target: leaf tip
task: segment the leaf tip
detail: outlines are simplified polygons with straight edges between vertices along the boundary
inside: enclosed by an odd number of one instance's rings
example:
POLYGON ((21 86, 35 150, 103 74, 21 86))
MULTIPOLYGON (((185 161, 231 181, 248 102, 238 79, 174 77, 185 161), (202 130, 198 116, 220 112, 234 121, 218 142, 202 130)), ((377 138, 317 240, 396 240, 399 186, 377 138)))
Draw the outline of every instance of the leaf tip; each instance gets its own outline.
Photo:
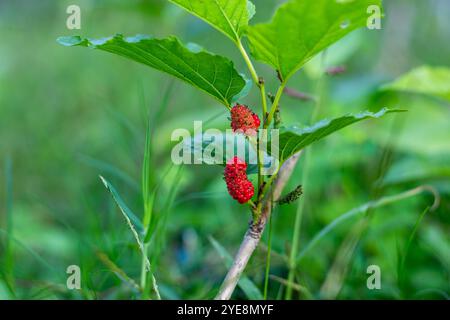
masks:
POLYGON ((74 46, 79 45, 83 43, 83 39, 79 36, 61 36, 56 39, 56 41, 60 44, 64 46, 74 46))
POLYGON ((104 186, 108 188, 108 183, 105 178, 101 175, 99 175, 100 180, 101 180, 104 185, 104 186))

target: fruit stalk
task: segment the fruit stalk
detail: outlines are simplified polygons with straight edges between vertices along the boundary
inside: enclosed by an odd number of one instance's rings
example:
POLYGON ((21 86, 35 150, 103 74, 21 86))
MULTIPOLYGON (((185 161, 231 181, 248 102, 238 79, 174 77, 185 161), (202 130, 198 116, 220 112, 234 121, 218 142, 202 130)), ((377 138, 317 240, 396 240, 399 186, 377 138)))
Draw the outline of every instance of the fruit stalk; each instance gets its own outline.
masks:
POLYGON ((271 194, 267 196, 262 207, 262 211, 258 220, 252 222, 244 237, 239 249, 215 299, 218 300, 229 300, 236 287, 237 284, 249 260, 257 246, 260 240, 267 221, 270 216, 272 207, 272 198, 274 202, 279 198, 283 189, 290 177, 294 169, 300 155, 300 152, 287 159, 280 169, 271 189, 271 194))

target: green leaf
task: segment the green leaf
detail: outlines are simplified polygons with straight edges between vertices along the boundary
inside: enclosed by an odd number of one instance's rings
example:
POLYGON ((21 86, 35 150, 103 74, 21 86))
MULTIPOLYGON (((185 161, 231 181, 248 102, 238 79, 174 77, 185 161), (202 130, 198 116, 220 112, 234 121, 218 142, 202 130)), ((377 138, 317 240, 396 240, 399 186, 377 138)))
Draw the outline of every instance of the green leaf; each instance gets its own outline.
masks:
MULTIPOLYGON (((313 125, 313 126, 301 129, 296 127, 284 127, 280 128, 279 139, 279 150, 274 151, 270 150, 268 152, 274 156, 275 151, 279 151, 279 160, 282 162, 309 145, 335 132, 352 124, 368 118, 379 118, 389 113, 405 111, 404 110, 383 108, 383 109, 376 113, 366 111, 355 115, 348 115, 330 120, 325 119, 313 125)), ((268 146, 273 145, 270 142, 268 146)))
POLYGON ((66 46, 83 46, 98 49, 119 55, 169 74, 182 80, 208 93, 222 103, 229 107, 235 96, 240 94, 246 85, 246 81, 234 68, 233 62, 226 58, 203 51, 197 46, 192 46, 186 47, 175 37, 170 37, 163 39, 158 39, 143 35, 125 38, 121 35, 97 40, 93 40, 76 36, 58 38, 59 43, 66 46))
POLYGON ((382 87, 382 90, 388 90, 423 94, 438 97, 450 101, 450 68, 444 67, 421 66, 403 75, 394 81, 382 87))
POLYGON ((255 12, 255 7, 250 1, 244 0, 169 0, 178 5, 187 11, 203 20, 235 42, 239 41, 244 31, 255 12))
POLYGON ((252 55, 257 59, 274 67, 279 73, 282 79, 286 81, 309 60, 317 54, 355 29, 365 26, 369 15, 367 11, 368 6, 375 5, 381 6, 381 0, 348 0, 344 1, 332 0, 292 0, 283 5, 278 9, 270 23, 260 24, 249 27, 247 33, 250 43, 252 55))
MULTIPOLYGON (((263 300, 263 296, 261 292, 255 284, 247 277, 244 274, 239 280, 238 285, 250 300, 263 300)), ((233 262, 232 256, 228 253, 226 249, 216 240, 212 237, 209 237, 210 242, 219 254, 224 261, 227 268, 230 268, 233 262)))
MULTIPOLYGON (((217 135, 199 134, 189 139, 182 141, 178 144, 180 148, 183 147, 183 152, 185 151, 189 152, 189 157, 192 159, 193 163, 210 164, 208 165, 215 164, 225 166, 226 162, 234 156, 245 152, 245 162, 248 164, 247 169, 247 174, 253 174, 258 172, 257 159, 257 153, 255 144, 249 141, 244 135, 235 133, 219 133, 218 131, 217 135)), ((263 165, 266 168, 270 168, 274 163, 274 159, 264 152, 263 165)))
POLYGON ((404 269, 407 257, 410 250, 411 245, 417 233, 417 231, 425 215, 430 211, 430 207, 428 206, 418 217, 416 221, 413 229, 409 237, 406 245, 404 250, 401 254, 399 269, 400 272, 396 275, 400 278, 405 275, 404 274, 404 269))
POLYGON ((126 220, 129 225, 131 230, 137 239, 139 245, 139 236, 137 236, 137 232, 142 233, 144 228, 140 220, 129 208, 125 203, 114 187, 104 177, 100 176, 101 181, 110 193, 113 199, 119 208, 126 220))

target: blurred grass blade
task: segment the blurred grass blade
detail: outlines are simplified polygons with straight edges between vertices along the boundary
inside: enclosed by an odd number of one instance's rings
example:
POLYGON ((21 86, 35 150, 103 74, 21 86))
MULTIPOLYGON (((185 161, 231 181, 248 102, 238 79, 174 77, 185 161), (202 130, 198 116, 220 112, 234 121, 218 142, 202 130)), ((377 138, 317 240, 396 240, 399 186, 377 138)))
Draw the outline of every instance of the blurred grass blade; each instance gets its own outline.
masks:
MULTIPOLYGON (((376 208, 372 205, 367 207, 363 212, 365 215, 355 224, 346 237, 337 251, 335 259, 320 290, 320 297, 327 299, 335 299, 341 290, 351 262, 351 258, 357 245, 362 235, 367 228, 370 222, 370 218, 373 214, 373 209, 376 208)), ((420 186, 397 195, 380 199, 378 206, 394 202, 417 195, 425 191, 432 192, 435 198, 431 208, 435 210, 439 203, 439 197, 433 187, 425 185, 426 186, 420 186)))
POLYGON ((8 235, 7 231, 3 229, 0 229, 0 233, 4 234, 6 236, 4 237, 9 237, 11 242, 13 242, 21 247, 27 251, 34 258, 44 266, 52 270, 52 272, 57 272, 57 270, 55 267, 48 263, 46 259, 45 259, 38 253, 23 242, 20 240, 12 236, 8 235))
POLYGON ((151 188, 154 183, 152 179, 151 170, 153 165, 152 156, 153 137, 158 123, 160 123, 161 118, 168 105, 174 85, 173 81, 171 81, 166 89, 159 106, 155 113, 153 120, 153 127, 151 124, 151 114, 149 109, 147 116, 147 121, 145 141, 145 146, 142 169, 142 189, 144 205, 144 212, 143 223, 145 232, 144 243, 146 243, 150 240, 151 232, 150 232, 153 213, 154 202, 157 192, 158 186, 154 186, 154 191, 150 192, 151 188))
POLYGON ((137 218, 125 204, 116 191, 112 185, 101 176, 100 178, 107 189, 111 194, 114 200, 118 206, 133 234, 143 257, 143 262, 146 270, 152 279, 153 289, 158 299, 161 299, 156 282, 155 278, 151 270, 151 265, 146 252, 147 249, 142 242, 134 224, 133 225, 132 218, 135 222, 137 227, 139 226, 141 234, 144 229, 141 223, 137 218))
MULTIPOLYGON (((151 135, 150 136, 150 140, 153 141, 153 135, 161 121, 164 114, 167 110, 169 106, 170 99, 172 98, 173 94, 173 90, 175 86, 175 80, 171 79, 171 80, 167 86, 167 87, 161 100, 161 102, 155 113, 154 117, 153 118, 153 124, 151 127, 150 131, 151 135)), ((149 121, 150 119, 150 109, 149 111, 149 121)))
MULTIPOLYGON (((144 230, 146 230, 146 237, 147 239, 147 234, 150 228, 150 225, 152 221, 153 210, 155 198, 157 192, 155 191, 157 190, 153 191, 149 197, 148 197, 144 214, 143 223, 144 230)), ((145 239, 144 242, 146 242, 145 239)))
POLYGON ((150 115, 148 118, 147 124, 144 155, 142 170, 142 190, 144 206, 144 213, 143 222, 144 230, 148 230, 147 229, 151 221, 152 209, 153 209, 154 191, 153 194, 153 198, 149 195, 151 182, 150 179, 150 169, 152 161, 151 160, 151 138, 150 119, 150 115))
POLYGON ((430 211, 430 207, 427 207, 419 216, 416 221, 413 229, 411 233, 403 253, 402 256, 400 267, 401 274, 403 273, 406 260, 411 244, 415 237, 420 224, 422 221, 425 215, 430 211))
POLYGON ((14 256, 12 240, 13 236, 13 218, 12 214, 13 202, 13 166, 11 158, 8 156, 5 162, 5 197, 6 229, 5 238, 6 244, 5 242, 4 261, 4 276, 5 282, 10 291, 10 292, 15 297, 15 293, 14 272, 14 256))
POLYGON ((263 296, 264 300, 267 300, 268 292, 269 280, 269 276, 271 260, 272 239, 272 234, 273 230, 272 223, 273 213, 274 215, 273 206, 273 197, 271 197, 272 214, 270 214, 269 221, 269 225, 268 236, 267 245, 266 264, 264 282, 264 289, 263 296))
MULTIPOLYGON (((244 275, 239 279, 238 285, 250 300, 263 300, 263 295, 256 285, 246 276, 244 275)), ((218 242, 210 235, 209 239, 211 243, 216 250, 224 261, 227 268, 230 268, 233 261, 232 257, 222 245, 218 242)))
MULTIPOLYGON (((181 165, 176 168, 175 176, 170 178, 172 179, 167 196, 165 200, 161 214, 158 218, 157 224, 154 231, 151 236, 149 235, 146 237, 150 244, 152 239, 156 239, 154 246, 156 251, 153 257, 155 261, 160 258, 160 253, 165 246, 167 238, 166 236, 168 216, 172 208, 179 185, 181 181, 181 174, 183 167, 181 165)), ((170 172, 170 170, 162 179, 165 180, 170 172)), ((173 168, 173 162, 169 168, 173 168)))
POLYGON ((270 275, 270 278, 286 286, 290 286, 295 290, 301 293, 302 294, 304 294, 307 299, 314 299, 314 298, 310 291, 305 287, 293 282, 289 282, 288 280, 282 278, 275 275, 270 275))
POLYGON ((448 275, 450 272, 450 235, 447 229, 443 226, 433 224, 424 225, 421 235, 420 240, 426 247, 431 249, 430 252, 441 264, 444 267, 448 275))
POLYGON ((87 165, 102 171, 102 173, 106 173, 110 174, 124 182, 134 190, 137 191, 140 189, 136 181, 126 173, 118 168, 105 161, 96 159, 92 157, 85 155, 79 155, 79 160, 87 165))
POLYGON ((424 289, 419 291, 414 295, 414 299, 416 299, 423 296, 431 294, 433 294, 437 295, 446 300, 450 300, 450 295, 446 292, 442 290, 433 288, 428 288, 430 289, 424 289))
POLYGON ((137 230, 135 226, 132 221, 133 219, 139 223, 141 231, 139 232, 143 232, 143 227, 141 223, 126 205, 120 197, 112 185, 101 176, 100 177, 102 182, 111 194, 115 202, 119 208, 129 227, 137 243, 139 248, 142 253, 144 252, 144 247, 137 230))
MULTIPOLYGON (((155 238, 155 235, 160 228, 161 226, 160 219, 163 215, 165 211, 162 211, 162 214, 158 214, 158 216, 153 217, 153 212, 152 215, 151 223, 149 226, 149 230, 147 230, 145 237, 145 243, 150 243, 150 247, 152 242, 155 238)), ((174 166, 173 162, 169 167, 169 168, 165 170, 161 177, 159 182, 158 183, 154 188, 153 193, 155 193, 155 198, 152 205, 154 211, 156 197, 165 180, 165 179, 169 174, 174 166)))
POLYGON ((437 200, 436 198, 436 194, 431 190, 429 186, 420 186, 415 188, 395 195, 382 197, 380 199, 368 202, 358 207, 354 208, 339 216, 326 226, 311 239, 305 247, 299 254, 296 260, 297 265, 313 247, 322 239, 329 233, 341 224, 347 220, 358 215, 365 213, 367 210, 377 208, 418 195, 426 191, 432 192, 435 199, 433 206, 434 208, 437 200))
POLYGON ((174 205, 177 206, 183 203, 188 202, 193 200, 204 199, 217 199, 226 198, 228 195, 228 193, 224 191, 205 191, 203 192, 196 192, 188 194, 184 196, 180 197, 175 201, 174 205))
POLYGON ((116 190, 104 177, 100 176, 102 182, 113 198, 113 199, 117 205, 124 216, 133 232, 136 233, 135 237, 137 237, 138 242, 140 242, 138 234, 142 234, 144 230, 143 226, 141 222, 137 217, 128 207, 120 196, 116 190))
POLYGON ((99 260, 112 272, 122 281, 126 283, 136 291, 139 291, 139 287, 134 280, 127 275, 127 274, 112 261, 109 258, 105 253, 96 251, 96 254, 99 260))

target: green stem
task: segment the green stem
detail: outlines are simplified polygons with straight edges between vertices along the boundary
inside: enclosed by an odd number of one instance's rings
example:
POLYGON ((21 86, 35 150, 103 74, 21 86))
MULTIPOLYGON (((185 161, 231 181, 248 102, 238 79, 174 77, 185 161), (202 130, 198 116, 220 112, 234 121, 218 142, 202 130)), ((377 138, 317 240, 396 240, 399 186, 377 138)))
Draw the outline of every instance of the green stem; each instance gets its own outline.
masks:
POLYGON ((275 112, 277 108, 282 95, 286 84, 285 82, 282 82, 279 87, 275 96, 274 101, 272 105, 268 116, 265 122, 264 123, 264 128, 266 129, 270 124, 273 118, 275 112))
POLYGON ((261 78, 259 81, 261 97, 262 102, 263 118, 263 122, 265 121, 267 110, 267 99, 265 89, 265 84, 263 80, 261 78))
POLYGON ((255 203, 251 200, 247 200, 249 201, 247 202, 251 207, 255 207, 255 203))
POLYGON ((263 182, 262 169, 262 159, 263 157, 260 146, 260 138, 258 132, 257 141, 257 156, 258 174, 258 197, 259 195, 259 191, 261 186, 263 182))
POLYGON ((147 254, 148 250, 148 244, 144 244, 143 247, 142 257, 141 262, 141 269, 140 286, 142 291, 142 295, 144 299, 148 299, 147 292, 147 267, 146 262, 148 258, 147 254))
MULTIPOLYGON (((293 288, 291 284, 294 283, 296 254, 298 250, 299 243, 300 229, 303 214, 305 199, 301 198, 297 208, 294 225, 294 232, 292 238, 292 245, 289 257, 288 264, 289 269, 286 292, 286 300, 290 300, 292 297, 292 290, 293 288)), ((303 170, 302 185, 305 186, 307 179, 307 173, 309 168, 310 156, 310 149, 305 155, 303 170)))
POLYGON ((253 80, 258 87, 261 87, 258 76, 254 67, 244 47, 243 46, 241 41, 239 40, 236 44, 244 59, 250 72, 253 79, 253 80))
POLYGON ((269 275, 271 259, 271 253, 272 233, 272 213, 269 218, 269 225, 268 244, 267 243, 268 248, 266 262, 265 278, 264 289, 264 300, 267 300, 268 287, 269 279, 269 275))
MULTIPOLYGON (((244 59, 246 63, 251 75, 253 80, 260 90, 261 100, 262 100, 263 124, 266 118, 267 108, 267 104, 265 88, 265 84, 263 79, 258 77, 258 75, 247 53, 240 40, 236 44, 244 59)), ((259 137, 257 137, 257 151, 258 173, 258 191, 264 181, 264 177, 262 175, 262 165, 263 155, 260 149, 259 137)))
MULTIPOLYGON (((261 193, 261 199, 263 199, 271 185, 272 185, 274 181, 277 176, 279 169, 282 167, 283 163, 282 161, 278 166, 276 170, 273 175, 271 175, 269 179, 266 184, 265 184, 263 189, 261 193)), ((278 199, 274 199, 275 201, 278 199)))

